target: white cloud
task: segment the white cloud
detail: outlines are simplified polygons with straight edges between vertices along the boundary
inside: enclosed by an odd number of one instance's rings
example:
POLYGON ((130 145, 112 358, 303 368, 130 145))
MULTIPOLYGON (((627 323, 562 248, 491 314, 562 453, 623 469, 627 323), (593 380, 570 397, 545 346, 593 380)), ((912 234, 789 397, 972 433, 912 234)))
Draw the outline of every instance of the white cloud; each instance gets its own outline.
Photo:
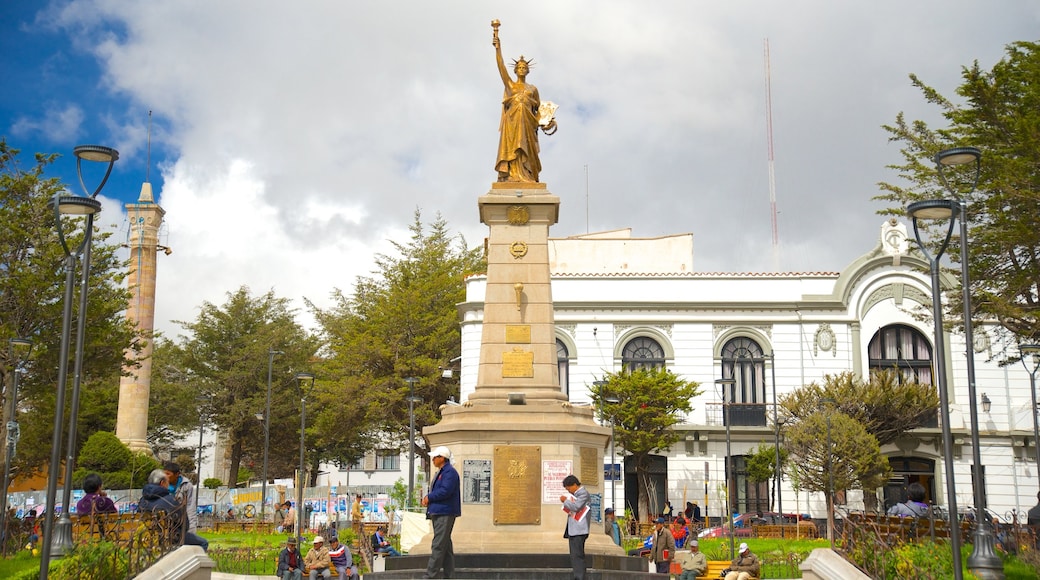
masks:
POLYGON ((49 106, 42 118, 35 119, 27 117, 19 117, 13 124, 11 128, 12 135, 19 136, 24 136, 35 133, 40 133, 50 140, 60 142, 68 142, 74 140, 78 134, 84 118, 83 110, 79 106, 71 104, 49 106))
MULTIPOLYGON (((559 103, 559 133, 542 139, 543 181, 564 200, 553 236, 632 226, 638 236, 694 231, 698 271, 772 269, 766 156, 763 39, 770 38, 779 227, 783 269, 837 270, 873 246, 877 233, 876 182, 896 179, 884 166, 900 159, 880 127, 903 109, 912 118, 939 119, 906 79, 913 71, 948 96, 960 82, 960 68, 976 59, 990 67, 1010 41, 1035 37, 1039 9, 1026 0, 1003 2, 1000 10, 982 10, 965 0, 852 4, 817 1, 720 3, 665 1, 649 3, 599 1, 316 3, 156 2, 97 0, 72 3, 55 18, 70 31, 81 28, 104 64, 106 90, 129 97, 136 108, 153 110, 165 129, 156 137, 179 154, 165 163, 162 197, 173 255, 160 260, 157 325, 171 318, 190 318, 202 299, 222 303, 224 293, 246 283, 257 293, 273 287, 282 296, 321 299, 370 269, 372 252, 386 249, 386 238, 404 239, 416 206, 430 219, 438 211, 474 245, 487 233, 477 218, 476 200, 495 177, 493 169, 501 85, 494 62, 489 20, 499 18, 504 56, 532 55, 537 63, 530 78, 545 99, 559 103)), ((141 129, 125 119, 109 123, 129 147, 141 147, 141 129)))

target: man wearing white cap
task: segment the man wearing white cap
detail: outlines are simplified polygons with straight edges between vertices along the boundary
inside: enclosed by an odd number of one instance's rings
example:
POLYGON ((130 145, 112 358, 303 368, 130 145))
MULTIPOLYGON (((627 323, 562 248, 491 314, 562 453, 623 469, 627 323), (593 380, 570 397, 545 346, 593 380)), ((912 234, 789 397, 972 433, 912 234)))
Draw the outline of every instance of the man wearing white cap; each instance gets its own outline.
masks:
POLYGON ((750 550, 746 542, 739 545, 737 558, 732 561, 724 580, 747 580, 759 577, 760 564, 756 556, 750 550))
POLYGON ((451 452, 446 446, 437 446, 429 455, 434 466, 438 471, 433 477, 429 492, 421 501, 422 506, 427 507, 427 518, 431 520, 434 534, 428 566, 423 578, 435 578, 438 572, 443 569, 444 578, 451 578, 454 572, 454 556, 451 535, 456 517, 461 516, 461 488, 459 475, 451 463, 451 452))
POLYGON ((309 580, 316 580, 319 574, 325 579, 331 578, 330 568, 331 564, 329 550, 324 547, 324 538, 320 535, 313 538, 313 547, 306 555, 304 559, 305 568, 309 574, 309 580))
POLYGON ((696 580, 697 577, 704 575, 707 571, 707 562, 705 554, 699 551, 698 540, 691 540, 687 545, 689 552, 685 553, 681 556, 679 561, 682 571, 679 580, 696 580))

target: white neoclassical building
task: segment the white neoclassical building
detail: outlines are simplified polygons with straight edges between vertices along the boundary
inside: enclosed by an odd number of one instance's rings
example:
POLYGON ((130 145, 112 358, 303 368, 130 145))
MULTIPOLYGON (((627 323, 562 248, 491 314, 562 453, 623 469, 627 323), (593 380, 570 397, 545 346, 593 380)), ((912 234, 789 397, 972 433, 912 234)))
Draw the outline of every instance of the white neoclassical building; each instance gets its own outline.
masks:
MULTIPOLYGON (((890 219, 883 224, 873 248, 840 272, 750 273, 697 272, 693 266, 693 242, 690 234, 640 239, 623 230, 550 240, 550 260, 561 385, 574 405, 590 402, 588 388, 605 373, 639 365, 661 365, 703 387, 692 403, 693 409, 678 427, 686 436, 655 462, 659 506, 667 497, 678 510, 685 501, 697 501, 713 518, 723 513, 727 484, 739 512, 768 508, 769 483, 753 484, 745 476, 744 456, 760 444, 772 445, 777 436, 771 419, 776 397, 831 374, 850 370, 863 377, 874 368, 899 368, 906 375, 933 383, 934 348, 928 263, 909 250, 905 224, 890 219), (731 478, 726 477, 726 432, 721 395, 716 379, 735 378, 730 397, 731 478)), ((972 506, 970 406, 977 404, 988 506, 1000 515, 1036 504, 1038 481, 1029 375, 1021 363, 1001 364, 1018 353, 1012 336, 994 324, 976 325, 974 347, 978 401, 969 401, 964 336, 949 332, 945 337, 950 406, 939 414, 950 419, 958 506, 972 506), (989 400, 989 411, 983 411, 982 399, 989 400)), ((882 492, 886 504, 911 482, 922 482, 935 504, 947 504, 941 433, 937 417, 934 425, 918 429, 883 450, 893 468, 893 478, 882 492)), ((486 276, 468 278, 466 302, 459 306, 462 319, 461 395, 464 400, 473 392, 477 377, 486 276)), ((788 480, 779 485, 783 511, 825 516, 823 497, 795 491, 788 480)), ((634 476, 628 468, 616 483, 605 482, 603 504, 634 508, 634 476)), ((850 490, 846 497, 849 507, 862 506, 862 494, 850 490)), ((945 276, 943 284, 956 292, 959 280, 945 276)))

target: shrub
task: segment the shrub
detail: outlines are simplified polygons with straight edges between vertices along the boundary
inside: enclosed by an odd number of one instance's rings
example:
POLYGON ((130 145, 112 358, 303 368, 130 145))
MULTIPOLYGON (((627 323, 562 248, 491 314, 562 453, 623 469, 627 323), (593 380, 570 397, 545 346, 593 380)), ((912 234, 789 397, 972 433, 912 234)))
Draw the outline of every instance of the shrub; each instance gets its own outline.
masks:
POLYGON ((203 486, 208 489, 216 489, 223 485, 223 481, 219 479, 210 477, 212 478, 207 478, 203 480, 203 486))

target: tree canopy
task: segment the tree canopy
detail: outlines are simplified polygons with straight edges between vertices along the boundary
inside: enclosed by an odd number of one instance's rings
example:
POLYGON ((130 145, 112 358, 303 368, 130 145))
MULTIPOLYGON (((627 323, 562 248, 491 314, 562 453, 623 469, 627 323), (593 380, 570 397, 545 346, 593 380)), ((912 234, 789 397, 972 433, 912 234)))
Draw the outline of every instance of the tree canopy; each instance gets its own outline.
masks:
MULTIPOLYGON (((314 308, 328 355, 321 364, 321 375, 337 386, 335 391, 322 391, 318 396, 327 403, 318 412, 317 424, 322 426, 316 438, 323 460, 349 465, 377 445, 385 449, 397 449, 406 444, 409 416, 407 397, 414 391, 414 416, 416 432, 439 421, 439 408, 449 397, 457 395, 457 381, 442 379, 444 369, 451 369, 461 350, 461 336, 456 305, 465 300, 464 276, 482 271, 484 267, 479 249, 468 249, 463 238, 450 234, 447 224, 439 215, 428 225, 423 223, 420 210, 415 210, 410 238, 406 243, 392 242, 397 254, 376 256, 376 268, 370 276, 357 277, 351 296, 337 290, 333 293, 334 305, 328 309, 314 308), (405 379, 418 379, 412 386, 405 379)), ((416 452, 425 451, 417 444, 416 452)))
POLYGON ((699 383, 684 380, 667 369, 655 368, 642 368, 632 371, 624 370, 604 375, 602 384, 594 384, 590 390, 592 401, 605 420, 614 424, 615 442, 626 450, 635 462, 639 491, 639 509, 642 514, 656 512, 661 506, 650 505, 649 457, 652 453, 663 451, 678 441, 682 435, 672 427, 683 420, 683 415, 691 410, 690 399, 700 394, 699 383), (605 399, 618 398, 617 403, 608 403, 605 399))
MULTIPOLYGON (((65 285, 64 254, 57 237, 53 211, 46 206, 49 199, 66 189, 58 179, 46 177, 46 169, 59 158, 54 154, 36 154, 32 165, 24 169, 19 160, 19 151, 0 138, 0 245, 0 351, 0 377, 5 409, 9 409, 11 380, 7 341, 12 338, 31 338, 33 347, 19 382, 17 413, 21 435, 13 465, 15 473, 32 473, 47 464, 51 450, 65 285)), ((111 233, 95 227, 88 284, 88 298, 77 446, 96 431, 114 431, 115 425, 118 385, 125 349, 137 346, 138 337, 124 315, 129 296, 123 284, 127 268, 117 255, 118 246, 110 242, 111 233)), ((71 248, 82 239, 83 218, 63 218, 63 226, 71 248)), ((73 302, 73 316, 78 316, 78 295, 73 302)), ((7 427, 0 422, 0 433, 5 436, 7 427)), ((76 324, 69 344, 75 344, 76 324)), ((70 363, 69 389, 73 383, 70 363)), ((6 446, 0 446, 0 454, 6 453, 6 446)))
MULTIPOLYGON (((903 183, 879 183, 883 193, 874 198, 894 204, 881 213, 904 216, 906 204, 914 201, 949 197, 938 176, 932 157, 942 150, 959 146, 974 146, 982 151, 981 168, 977 189, 970 191, 975 164, 946 169, 951 187, 967 201, 969 273, 971 278, 972 317, 996 319, 1023 341, 1040 342, 1040 229, 1035 226, 1040 210, 1040 42, 1016 42, 1006 46, 1004 58, 987 71, 976 62, 962 69, 963 82, 955 91, 964 104, 955 103, 914 75, 909 76, 913 85, 920 89, 926 101, 938 107, 947 123, 947 127, 933 129, 921 120, 909 121, 899 112, 894 124, 884 126, 891 140, 901 144, 903 163, 891 165, 903 183)), ((963 310, 959 295, 949 297, 950 318, 959 321, 963 310)), ((952 261, 959 262, 959 242, 956 235, 949 253, 952 261)))
POLYGON ((263 461, 264 429, 263 414, 266 404, 269 350, 282 351, 274 360, 272 382, 271 445, 269 477, 286 477, 292 475, 294 438, 276 436, 281 432, 299 433, 299 397, 293 377, 297 371, 311 371, 311 360, 318 348, 317 339, 309 335, 295 320, 287 299, 276 296, 273 291, 255 297, 246 286, 228 294, 223 306, 204 302, 195 321, 177 321, 189 333, 173 345, 163 344, 158 350, 162 365, 153 365, 159 394, 168 388, 162 384, 172 382, 187 386, 195 396, 190 408, 196 409, 195 418, 203 417, 206 424, 212 424, 227 438, 230 454, 229 487, 235 487, 244 460, 252 472, 259 472, 263 461))
POLYGON ((873 371, 866 382, 849 372, 825 376, 823 385, 813 383, 781 396, 778 402, 783 423, 796 422, 815 415, 823 404, 823 400, 828 398, 835 401, 839 411, 857 421, 883 445, 894 442, 903 433, 922 426, 935 419, 939 406, 938 394, 933 386, 915 382, 899 383, 899 376, 893 371, 873 371))

